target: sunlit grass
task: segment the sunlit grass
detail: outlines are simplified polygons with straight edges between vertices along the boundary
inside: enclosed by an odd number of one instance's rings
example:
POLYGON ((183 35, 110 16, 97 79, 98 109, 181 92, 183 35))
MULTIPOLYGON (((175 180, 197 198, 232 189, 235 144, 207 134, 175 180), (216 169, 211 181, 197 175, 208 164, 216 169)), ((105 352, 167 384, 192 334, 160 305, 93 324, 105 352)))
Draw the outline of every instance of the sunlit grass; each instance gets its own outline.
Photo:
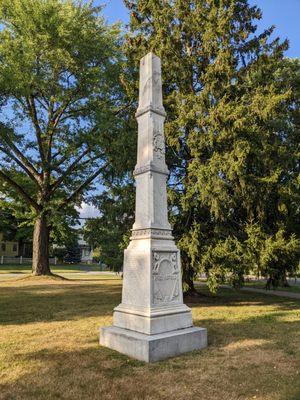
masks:
MULTIPOLYGON (((96 264, 60 264, 56 265, 51 265, 51 270, 55 273, 82 272, 86 272, 90 271, 99 272, 101 268, 96 264)), ((6 274, 11 273, 13 274, 18 273, 23 274, 27 274, 31 273, 32 268, 30 264, 22 264, 24 265, 16 264, 4 264, 0 266, 0 274, 6 274)))
POLYGON ((71 281, 42 278, 21 280, 0 283, 0 399, 26 400, 31 399, 153 399, 244 400, 248 399, 269 400, 300 400, 300 302, 249 293, 238 293, 224 289, 216 296, 210 296, 205 288, 200 288, 205 296, 191 304, 195 324, 208 328, 209 348, 150 365, 139 362, 98 345, 98 334, 99 326, 112 324, 112 310, 121 300, 121 280, 71 281))

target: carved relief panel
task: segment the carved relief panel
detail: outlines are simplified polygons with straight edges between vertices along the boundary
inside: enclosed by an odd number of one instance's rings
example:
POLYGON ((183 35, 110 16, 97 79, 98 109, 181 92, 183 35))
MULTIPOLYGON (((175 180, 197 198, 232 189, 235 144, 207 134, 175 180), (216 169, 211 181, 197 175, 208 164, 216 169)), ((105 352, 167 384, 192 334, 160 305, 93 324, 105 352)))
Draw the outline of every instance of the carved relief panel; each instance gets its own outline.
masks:
POLYGON ((178 258, 177 252, 157 251, 153 251, 152 260, 152 268, 153 290, 153 304, 158 305, 162 305, 167 303, 180 302, 180 288, 178 258))
POLYGON ((155 128, 153 132, 153 148, 154 154, 158 160, 164 160, 165 154, 165 146, 163 132, 163 128, 164 127, 160 126, 155 128))

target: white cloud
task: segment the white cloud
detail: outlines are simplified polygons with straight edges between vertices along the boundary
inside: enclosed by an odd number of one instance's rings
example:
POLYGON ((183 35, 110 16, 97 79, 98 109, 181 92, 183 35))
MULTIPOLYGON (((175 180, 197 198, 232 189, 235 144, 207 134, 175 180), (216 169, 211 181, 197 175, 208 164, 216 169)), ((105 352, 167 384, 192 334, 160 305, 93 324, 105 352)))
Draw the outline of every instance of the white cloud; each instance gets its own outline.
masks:
POLYGON ((91 218, 99 216, 100 214, 99 212, 94 206, 83 202, 81 205, 81 207, 76 207, 80 214, 80 218, 91 218))

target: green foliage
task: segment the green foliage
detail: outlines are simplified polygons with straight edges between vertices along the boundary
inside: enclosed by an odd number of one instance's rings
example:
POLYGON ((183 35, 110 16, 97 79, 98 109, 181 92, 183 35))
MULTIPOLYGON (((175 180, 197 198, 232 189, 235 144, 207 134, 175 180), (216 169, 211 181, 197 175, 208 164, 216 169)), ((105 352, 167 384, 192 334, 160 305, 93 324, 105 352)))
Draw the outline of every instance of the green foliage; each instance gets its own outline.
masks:
POLYGON ((52 249, 51 250, 51 254, 53 257, 57 257, 60 263, 61 262, 63 261, 66 254, 66 248, 64 247, 56 247, 52 249))
POLYGON ((217 290, 219 284, 227 282, 234 287, 240 287, 244 280, 244 275, 249 269, 248 265, 245 261, 244 254, 245 249, 242 243, 235 237, 228 236, 224 241, 220 240, 213 245, 211 243, 205 251, 201 260, 201 265, 206 273, 208 278, 208 286, 213 293, 217 290))
POLYGON ((80 248, 77 241, 73 241, 75 242, 69 244, 66 248, 65 254, 63 260, 64 258, 64 262, 69 263, 79 263, 81 260, 81 253, 80 248))
POLYGON ((101 260, 100 254, 100 250, 101 249, 97 248, 93 250, 93 262, 99 263, 101 260))
POLYGON ((0 133, 0 180, 3 184, 1 190, 8 199, 22 198, 29 220, 45 218, 49 229, 60 226, 57 231, 64 237, 67 232, 66 224, 60 222, 70 213, 74 217, 74 203, 79 204, 94 180, 111 170, 110 164, 122 153, 126 137, 126 118, 122 119, 126 104, 126 98, 120 82, 123 59, 120 48, 119 26, 107 26, 101 16, 101 7, 94 7, 92 3, 73 0, 1 0, 0 5, 0 96, 1 100, 0 133))
MULTIPOLYGON (((33 228, 36 216, 36 214, 34 210, 28 208, 22 197, 18 196, 11 187, 0 181, 0 193, 6 193, 6 197, 0 198, 0 231, 8 232, 17 240, 21 242, 25 241, 27 243, 32 241, 33 228)), ((62 245, 66 245, 77 237, 76 233, 72 227, 78 223, 78 212, 73 205, 68 205, 64 210, 54 213, 51 217, 51 229, 50 242, 62 245)), ((27 192, 31 194, 34 192, 33 186, 29 178, 19 172, 15 171, 10 173, 13 174, 14 180, 19 182, 19 184, 27 188, 27 192)))
POLYGON ((246 230, 248 237, 245 243, 245 259, 253 272, 254 272, 259 276, 265 276, 269 277, 267 287, 271 286, 276 287, 285 285, 287 275, 292 276, 296 274, 299 266, 300 252, 300 241, 294 233, 290 236, 287 236, 283 229, 279 229, 274 235, 268 235, 262 231, 258 224, 247 226, 246 230))
MULTIPOLYGON (((274 276, 274 268, 281 275, 294 271, 297 244, 293 234, 299 235, 299 137, 300 61, 283 58, 289 43, 272 38, 273 27, 258 35, 256 31, 256 20, 261 19, 261 11, 255 6, 250 6, 247 0, 198 0, 194 1, 126 0, 126 4, 131 12, 130 32, 127 36, 125 50, 131 65, 138 67, 138 60, 150 50, 162 58, 164 85, 164 101, 168 117, 165 128, 168 150, 168 163, 171 168, 169 196, 175 233, 182 252, 184 282, 192 290, 192 281, 198 272, 208 273, 210 289, 216 290, 217 286, 227 280, 236 286, 243 282, 243 276, 254 264, 244 258, 243 251, 251 252, 247 245, 250 224, 258 226, 262 235, 254 238, 260 242, 251 257, 258 257, 264 267, 260 267, 267 277, 274 276), (288 264, 277 255, 271 258, 267 249, 274 248, 275 254, 285 254, 288 264)), ((136 96, 137 82, 130 88, 130 93, 136 96)))
POLYGON ((132 179, 128 179, 126 184, 122 181, 122 185, 118 185, 114 182, 109 189, 105 191, 100 195, 94 198, 94 203, 102 215, 98 218, 86 222, 84 229, 84 238, 91 246, 99 248, 100 254, 100 261, 105 264, 112 270, 119 271, 122 269, 123 261, 123 251, 128 244, 131 230, 134 220, 134 188, 132 179))

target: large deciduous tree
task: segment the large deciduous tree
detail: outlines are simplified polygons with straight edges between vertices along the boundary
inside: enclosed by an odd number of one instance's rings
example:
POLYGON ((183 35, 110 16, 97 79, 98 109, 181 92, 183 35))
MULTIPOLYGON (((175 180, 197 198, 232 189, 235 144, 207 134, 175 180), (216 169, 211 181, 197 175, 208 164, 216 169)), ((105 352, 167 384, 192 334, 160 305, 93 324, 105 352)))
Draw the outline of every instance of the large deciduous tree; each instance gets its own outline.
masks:
POLYGON ((261 11, 246 0, 124 0, 131 13, 130 30, 126 44, 126 54, 130 62, 137 67, 139 59, 151 49, 162 58, 165 106, 167 110, 166 134, 171 171, 169 192, 175 233, 182 252, 184 281, 187 291, 194 292, 193 280, 199 271, 206 272, 210 288, 215 291, 219 283, 228 278, 233 285, 241 284, 245 273, 250 269, 264 274, 276 286, 282 281, 287 273, 295 270, 299 253, 299 242, 295 236, 299 231, 299 134, 299 62, 285 59, 284 53, 289 43, 272 38, 273 26, 258 35, 256 23, 262 16, 261 11), (252 246, 256 239, 255 250, 260 252, 256 257, 252 246))
MULTIPOLYGON (((19 255, 24 255, 25 250, 28 257, 32 255, 32 248, 30 250, 30 245, 32 246, 33 232, 36 214, 34 210, 28 207, 28 205, 21 196, 20 197, 13 187, 9 187, 5 182, 0 181, 0 231, 13 238, 19 242, 19 255)), ((58 244, 61 246, 65 245, 77 238, 75 226, 79 224, 79 213, 74 204, 71 203, 63 209, 65 211, 51 216, 50 235, 50 253, 54 254, 52 244, 58 244)), ((26 187, 27 192, 33 195, 34 189, 29 178, 21 172, 14 172, 11 176, 21 185, 26 187)))
POLYGON ((2 0, 0 4, 0 112, 0 171, 1 191, 9 198, 20 197, 26 204, 30 219, 34 219, 33 248, 33 275, 51 274, 48 258, 50 230, 65 213, 70 204, 79 203, 82 195, 91 185, 94 179, 104 172, 112 157, 116 157, 123 144, 116 145, 120 136, 126 136, 122 129, 122 120, 115 118, 124 112, 124 96, 119 83, 119 78, 122 58, 120 50, 119 27, 107 26, 101 16, 101 8, 95 8, 91 2, 64 0, 2 0))

